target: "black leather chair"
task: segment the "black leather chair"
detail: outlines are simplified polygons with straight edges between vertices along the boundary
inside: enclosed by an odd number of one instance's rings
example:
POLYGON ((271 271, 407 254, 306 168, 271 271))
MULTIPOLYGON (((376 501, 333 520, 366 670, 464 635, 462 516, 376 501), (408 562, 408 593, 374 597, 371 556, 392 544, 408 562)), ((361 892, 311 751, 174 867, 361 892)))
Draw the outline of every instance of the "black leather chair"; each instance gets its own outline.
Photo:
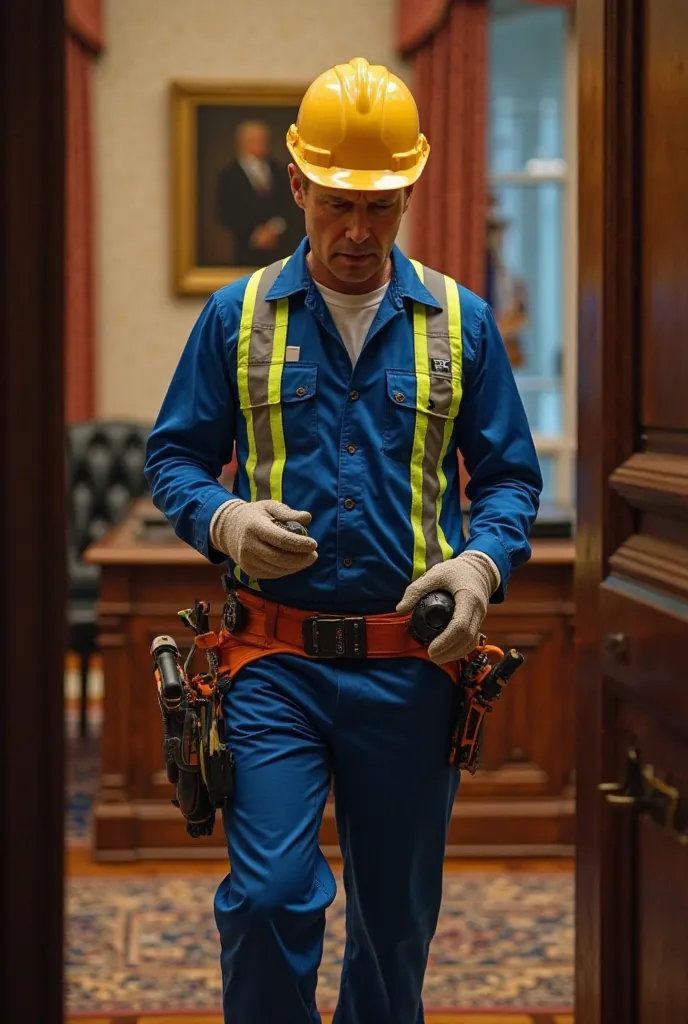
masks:
POLYGON ((79 655, 81 667, 80 711, 80 732, 84 737, 87 727, 87 683, 90 658, 97 648, 95 607, 99 592, 100 574, 98 567, 89 565, 82 560, 84 550, 124 518, 132 501, 147 494, 148 488, 143 472, 146 442, 151 429, 150 425, 132 422, 95 420, 69 426, 67 430, 68 572, 68 611, 69 649, 79 655))

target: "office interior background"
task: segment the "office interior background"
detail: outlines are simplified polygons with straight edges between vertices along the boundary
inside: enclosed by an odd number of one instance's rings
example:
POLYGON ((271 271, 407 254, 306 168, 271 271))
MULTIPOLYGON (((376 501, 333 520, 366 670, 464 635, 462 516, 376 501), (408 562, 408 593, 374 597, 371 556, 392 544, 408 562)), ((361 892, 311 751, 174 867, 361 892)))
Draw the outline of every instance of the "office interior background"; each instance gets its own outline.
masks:
MULTIPOLYGON (((171 629, 177 607, 202 595, 219 602, 217 574, 183 554, 149 507, 141 466, 143 446, 187 337, 212 288, 235 276, 232 232, 218 215, 217 172, 232 153, 237 123, 259 119, 272 126, 271 155, 285 167, 281 108, 326 67, 360 54, 391 69, 415 89, 435 168, 414 197, 397 242, 405 252, 451 274, 489 300, 498 320, 537 444, 545 485, 535 558, 490 634, 496 643, 523 645, 531 665, 493 727, 476 785, 457 801, 449 839, 443 911, 426 981, 426 1009, 444 1021, 571 1021, 574 984, 573 800, 574 748, 571 673, 576 456, 577 72, 575 4, 516 0, 446 3, 441 19, 405 3, 321 0, 315 13, 292 1, 86 0, 67 5, 66 393, 70 545, 70 641, 65 672, 67 779, 65 998, 67 1013, 105 1021, 113 1015, 219 1014, 220 983, 212 909, 212 891, 225 869, 223 842, 188 841, 162 772, 159 729, 148 650, 153 634, 171 629)), ((318 995, 325 1014, 334 1007, 343 946, 343 906, 340 900, 331 913, 318 995)), ((330 807, 320 836, 324 851, 337 863, 337 839, 330 807)))
MULTIPOLYGON (((592 39, 593 0, 464 0, 424 5, 392 0, 342 5, 322 0, 315 15, 292 1, 72 0, 66 6, 65 396, 69 543, 69 647, 65 664, 66 802, 65 1003, 70 1020, 219 1020, 220 983, 211 895, 226 866, 221 836, 199 844, 186 838, 162 771, 159 728, 148 649, 151 636, 168 628, 179 607, 206 593, 219 604, 217 574, 174 544, 148 504, 140 473, 143 446, 186 338, 212 286, 238 272, 232 262, 237 240, 218 216, 215 175, 236 146, 240 121, 265 120, 272 129, 272 155, 280 163, 279 126, 300 88, 326 67, 360 53, 387 66, 414 87, 433 150, 433 175, 418 189, 398 240, 404 251, 454 276, 488 298, 495 309, 540 454, 545 485, 532 562, 517 575, 505 609, 487 621, 491 639, 524 649, 528 665, 489 723, 483 769, 461 789, 451 821, 442 912, 425 982, 428 1019, 438 1024, 571 1023, 576 983, 574 906, 576 769, 574 646, 578 623, 574 598, 580 390, 595 391, 590 363, 580 371, 579 146, 594 146, 595 123, 579 138, 581 17, 592 39)), ((325 1019, 334 1006, 342 955, 344 910, 340 900, 331 911, 318 992, 325 1019)), ((604 32, 628 27, 628 51, 606 48, 613 75, 635 69, 639 4, 609 1, 604 32)), ((679 67, 678 40, 687 38, 672 0, 659 0, 649 34, 669 68, 679 67)), ((598 153, 590 177, 612 160, 621 202, 633 209, 633 132, 598 153)), ((630 1023, 633 1014, 621 997, 611 1017, 576 1016, 577 1024, 630 1023)), ((674 1015, 644 1014, 654 1024, 681 1019, 675 977, 668 967, 662 981, 673 994, 674 1015)), ((329 807, 320 840, 336 866, 336 832, 329 807)), ((609 79, 605 93, 623 111, 619 79, 609 79)), ((605 880, 624 878, 622 856, 605 880)), ((622 651, 624 634, 609 633, 609 645, 622 651)), ((619 742, 613 761, 621 766, 627 744, 619 742)), ((688 948, 676 924, 674 950, 688 948)), ((622 260, 614 286, 623 291, 622 260)))

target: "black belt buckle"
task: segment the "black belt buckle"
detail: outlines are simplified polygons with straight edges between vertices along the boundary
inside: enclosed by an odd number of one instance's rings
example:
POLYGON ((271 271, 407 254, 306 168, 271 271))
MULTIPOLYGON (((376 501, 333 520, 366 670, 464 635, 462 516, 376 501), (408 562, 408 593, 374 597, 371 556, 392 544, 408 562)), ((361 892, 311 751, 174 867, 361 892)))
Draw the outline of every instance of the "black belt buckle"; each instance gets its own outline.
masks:
POLYGON ((305 653, 319 658, 365 658, 367 654, 366 641, 366 617, 328 617, 310 616, 303 621, 302 633, 305 653))

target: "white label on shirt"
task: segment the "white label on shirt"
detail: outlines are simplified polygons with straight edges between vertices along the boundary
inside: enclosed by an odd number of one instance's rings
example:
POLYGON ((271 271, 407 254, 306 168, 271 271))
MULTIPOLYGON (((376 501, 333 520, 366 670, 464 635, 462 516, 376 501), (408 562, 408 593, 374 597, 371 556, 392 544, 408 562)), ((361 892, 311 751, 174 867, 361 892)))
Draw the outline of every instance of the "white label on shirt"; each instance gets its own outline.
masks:
POLYGON ((300 355, 300 346, 286 346, 285 361, 290 362, 295 362, 299 361, 300 355))

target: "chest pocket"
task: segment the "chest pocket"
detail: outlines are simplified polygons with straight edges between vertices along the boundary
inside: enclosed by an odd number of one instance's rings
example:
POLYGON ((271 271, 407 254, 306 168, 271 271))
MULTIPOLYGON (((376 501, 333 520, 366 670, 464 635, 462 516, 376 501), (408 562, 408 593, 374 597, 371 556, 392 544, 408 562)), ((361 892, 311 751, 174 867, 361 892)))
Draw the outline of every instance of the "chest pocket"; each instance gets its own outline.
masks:
POLYGON ((453 421, 450 417, 454 385, 451 378, 442 374, 387 369, 386 374, 386 398, 383 424, 382 451, 389 458, 408 465, 413 458, 429 459, 431 467, 436 467, 442 453, 446 449, 447 433, 453 431, 453 421), (414 443, 417 449, 414 453, 414 443))
POLYGON ((317 387, 318 367, 316 363, 289 363, 277 364, 266 361, 251 361, 244 368, 246 386, 240 389, 240 408, 246 420, 249 446, 254 445, 256 459, 266 462, 284 458, 291 454, 312 452, 318 445, 317 387))

